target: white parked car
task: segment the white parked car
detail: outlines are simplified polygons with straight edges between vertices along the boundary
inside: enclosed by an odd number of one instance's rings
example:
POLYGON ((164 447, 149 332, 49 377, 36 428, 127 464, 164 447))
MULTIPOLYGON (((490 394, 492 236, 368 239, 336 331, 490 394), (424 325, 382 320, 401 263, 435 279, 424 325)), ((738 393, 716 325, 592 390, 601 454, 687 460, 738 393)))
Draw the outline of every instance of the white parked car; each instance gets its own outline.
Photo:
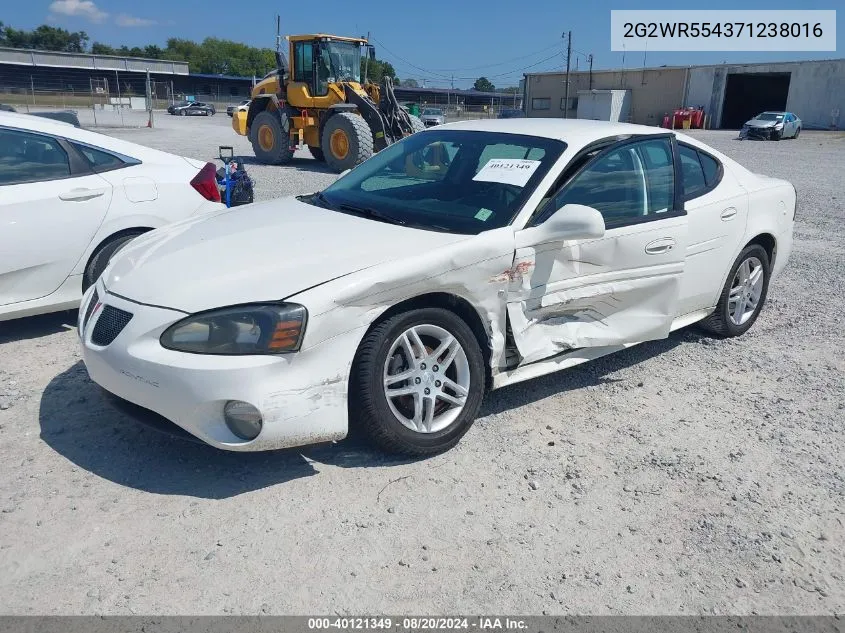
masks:
POLYGON ((383 150, 318 194, 283 199, 182 222, 140 237, 117 256, 85 298, 79 325, 85 363, 91 378, 144 419, 168 420, 209 444, 227 450, 262 450, 339 439, 355 423, 387 450, 423 455, 451 448, 472 424, 486 391, 566 368, 644 341, 666 338, 671 331, 697 322, 721 336, 738 336, 752 326, 763 306, 770 280, 783 269, 791 252, 796 193, 791 183, 755 174, 695 139, 659 128, 579 120, 513 119, 454 123, 417 133, 383 150))
POLYGON ((133 238, 149 230, 221 206, 214 165, 165 153, 78 128, 66 123, 19 114, 0 112, 0 321, 8 319, 78 307, 83 291, 95 281, 113 254, 133 238))

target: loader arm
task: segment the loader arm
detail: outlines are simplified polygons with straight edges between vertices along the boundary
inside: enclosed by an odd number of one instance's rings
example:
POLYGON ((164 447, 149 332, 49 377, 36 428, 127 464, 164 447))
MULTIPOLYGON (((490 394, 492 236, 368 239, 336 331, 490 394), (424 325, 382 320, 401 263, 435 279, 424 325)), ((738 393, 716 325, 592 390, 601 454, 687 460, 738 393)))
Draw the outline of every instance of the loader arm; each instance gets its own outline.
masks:
POLYGON ((347 103, 355 105, 362 116, 373 133, 374 149, 377 153, 397 140, 390 134, 388 125, 377 105, 365 94, 361 94, 352 87, 347 84, 344 85, 347 103))

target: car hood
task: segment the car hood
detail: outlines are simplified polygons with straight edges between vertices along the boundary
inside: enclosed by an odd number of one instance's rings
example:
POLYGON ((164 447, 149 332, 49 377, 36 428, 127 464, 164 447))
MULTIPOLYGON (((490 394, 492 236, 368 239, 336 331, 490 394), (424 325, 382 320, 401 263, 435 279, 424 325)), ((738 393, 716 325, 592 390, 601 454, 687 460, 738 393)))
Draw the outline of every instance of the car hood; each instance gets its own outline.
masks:
POLYGON ((165 226, 137 238, 116 255, 102 277, 108 291, 137 302, 175 309, 190 313, 241 303, 279 300, 334 279, 383 263, 411 256, 466 239, 470 236, 414 229, 344 214, 306 204, 292 197, 228 209, 165 226))
POLYGON ((444 115, 421 115, 421 120, 440 120, 444 119, 444 115))
POLYGON ((755 119, 753 119, 746 122, 745 125, 751 127, 762 127, 760 128, 773 127, 779 123, 783 123, 783 121, 778 121, 755 119))

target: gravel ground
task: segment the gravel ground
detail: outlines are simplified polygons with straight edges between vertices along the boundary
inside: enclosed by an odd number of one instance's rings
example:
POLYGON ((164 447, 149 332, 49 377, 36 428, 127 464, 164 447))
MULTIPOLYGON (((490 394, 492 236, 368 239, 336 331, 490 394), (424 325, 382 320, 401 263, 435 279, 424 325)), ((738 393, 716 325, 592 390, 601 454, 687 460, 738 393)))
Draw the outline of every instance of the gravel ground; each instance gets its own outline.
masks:
MULTIPOLYGON (((72 315, 53 315, 0 324, 0 611, 9 614, 433 613, 750 614, 827 614, 845 611, 845 530, 842 523, 845 386, 843 315, 845 311, 845 208, 838 166, 845 165, 844 135, 805 132, 797 142, 737 142, 726 132, 696 132, 697 136, 757 171, 794 180, 800 196, 795 248, 789 268, 771 287, 768 304, 752 330, 740 339, 715 341, 692 328, 568 371, 493 392, 486 400, 480 419, 454 451, 421 462, 389 460, 356 441, 263 454, 231 454, 161 436, 124 418, 106 405, 81 365, 72 315)), ((110 130, 113 135, 198 158, 213 159, 222 143, 250 155, 247 143, 230 132, 225 114, 209 119, 158 117, 156 130, 110 130)), ((318 189, 334 178, 306 155, 285 168, 250 165, 260 199, 318 189)))

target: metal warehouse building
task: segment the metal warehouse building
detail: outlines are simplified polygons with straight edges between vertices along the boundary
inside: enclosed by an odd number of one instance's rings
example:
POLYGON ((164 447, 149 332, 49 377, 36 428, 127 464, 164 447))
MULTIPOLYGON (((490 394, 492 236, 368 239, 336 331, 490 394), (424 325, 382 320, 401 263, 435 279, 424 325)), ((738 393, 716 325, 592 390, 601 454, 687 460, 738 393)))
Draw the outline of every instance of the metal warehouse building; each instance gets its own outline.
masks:
POLYGON ((565 103, 566 81, 565 72, 526 74, 524 89, 526 114, 530 117, 577 117, 579 99, 590 98, 594 91, 625 91, 625 107, 617 110, 623 113, 623 119, 635 123, 659 126, 665 114, 684 106, 703 107, 712 128, 738 129, 744 121, 765 110, 784 110, 796 113, 808 128, 829 129, 842 127, 845 120, 845 59, 833 60, 647 68, 570 72, 569 103, 565 103))

